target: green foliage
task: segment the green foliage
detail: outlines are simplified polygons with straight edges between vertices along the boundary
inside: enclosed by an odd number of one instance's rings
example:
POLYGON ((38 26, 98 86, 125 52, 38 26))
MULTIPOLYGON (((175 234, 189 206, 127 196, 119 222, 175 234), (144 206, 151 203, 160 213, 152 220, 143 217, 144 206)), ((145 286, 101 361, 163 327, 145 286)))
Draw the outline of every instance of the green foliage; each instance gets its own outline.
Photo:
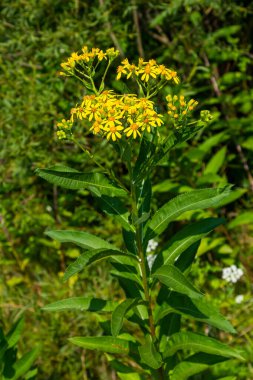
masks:
POLYGON ((29 379, 34 379, 37 373, 37 369, 31 369, 39 353, 40 347, 38 346, 26 353, 22 357, 18 356, 17 345, 20 339, 24 325, 24 319, 22 316, 12 327, 10 331, 5 335, 2 329, 0 329, 0 369, 1 379, 6 380, 29 379))
MULTIPOLYGON (((81 281, 74 285, 75 277, 63 287, 60 280, 63 271, 82 251, 79 246, 75 247, 42 237, 43 230, 84 230, 108 240, 115 246, 122 248, 120 240, 120 223, 126 229, 128 225, 129 215, 120 199, 100 194, 93 188, 93 199, 86 190, 81 189, 76 193, 60 189, 39 179, 33 174, 36 167, 51 167, 56 162, 63 162, 85 173, 93 170, 89 159, 82 156, 77 148, 68 143, 55 144, 54 123, 63 117, 84 93, 80 84, 58 78, 59 63, 72 51, 86 43, 90 46, 110 47, 115 36, 121 50, 135 61, 140 52, 136 37, 141 37, 145 58, 157 57, 160 62, 177 68, 184 83, 179 89, 180 93, 193 96, 208 108, 214 116, 208 127, 198 132, 194 138, 176 146, 151 178, 154 184, 151 213, 179 194, 215 184, 222 187, 227 183, 234 183, 236 190, 218 204, 216 210, 191 211, 183 214, 158 237, 159 250, 185 226, 185 221, 224 216, 228 221, 227 225, 216 228, 211 237, 204 237, 198 250, 190 247, 185 252, 191 264, 196 254, 196 262, 191 267, 190 277, 195 279, 197 288, 204 289, 208 299, 212 296, 214 305, 224 311, 239 333, 233 340, 234 344, 245 348, 248 364, 253 355, 252 336, 247 327, 253 323, 250 280, 252 268, 252 219, 250 213, 252 208, 251 181, 252 163, 252 78, 251 5, 243 0, 235 2, 221 1, 148 1, 140 0, 136 2, 140 33, 133 22, 134 5, 120 1, 75 1, 66 3, 48 0, 41 2, 3 0, 1 10, 2 22, 0 47, 2 59, 1 82, 2 86, 1 99, 3 105, 1 116, 1 175, 3 182, 0 192, 0 224, 1 278, 0 282, 1 318, 8 329, 14 316, 19 313, 20 308, 29 314, 24 332, 28 347, 32 347, 39 341, 43 341, 44 347, 39 360, 40 371, 35 378, 78 379, 81 371, 85 372, 79 359, 82 351, 74 351, 66 342, 71 322, 74 335, 94 333, 95 318, 71 312, 64 314, 43 313, 43 319, 39 308, 49 302, 76 294, 108 299, 113 296, 122 299, 123 295, 115 285, 115 277, 107 278, 108 266, 104 262, 79 274, 81 281), (239 283, 232 285, 220 280, 222 267, 239 262, 243 262, 245 275, 239 283), (246 300, 241 304, 235 304, 236 294, 244 294, 246 300), (95 212, 91 204, 100 207, 110 218, 95 212)), ((250 380, 252 376, 252 365, 228 361, 207 370, 196 378, 227 378, 228 369, 236 378, 250 380)), ((114 376, 104 360, 92 353, 87 353, 85 362, 88 378, 108 380, 114 376)), ((112 166, 116 154, 105 144, 94 144, 90 135, 83 135, 83 140, 93 153, 99 152, 102 161, 112 166)), ((182 326, 202 329, 198 322, 191 322, 184 313, 182 326)), ((130 252, 134 253, 132 234, 128 232, 124 235, 130 252)), ((141 377, 130 370, 118 377, 134 380, 141 377)), ((179 257, 175 264, 183 273, 190 264, 181 263, 179 257)), ((112 78, 113 87, 123 92, 127 89, 112 78)), ((222 334, 211 328, 210 334, 225 339, 222 334)), ((127 177, 124 167, 118 165, 120 176, 127 177)), ((187 296, 177 294, 178 299, 189 303, 187 296)), ((174 137, 168 140, 168 147, 174 144, 174 137)), ((139 292, 133 284, 135 297, 139 292)), ((130 276, 125 267, 124 276, 130 276)))

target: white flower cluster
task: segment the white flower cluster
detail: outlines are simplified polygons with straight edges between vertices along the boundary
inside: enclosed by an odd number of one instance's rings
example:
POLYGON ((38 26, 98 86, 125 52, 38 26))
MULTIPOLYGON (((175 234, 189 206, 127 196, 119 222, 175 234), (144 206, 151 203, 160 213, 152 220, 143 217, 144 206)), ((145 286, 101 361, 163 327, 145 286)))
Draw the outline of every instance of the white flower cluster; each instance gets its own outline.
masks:
POLYGON ((237 295, 235 298, 235 302, 238 304, 242 303, 244 300, 244 295, 237 295))
POLYGON ((159 243, 152 239, 150 240, 149 240, 147 248, 147 250, 146 250, 148 253, 153 251, 157 248, 158 244, 159 243))
POLYGON ((222 277, 225 281, 233 283, 235 283, 240 279, 243 274, 243 270, 242 269, 237 267, 234 265, 232 265, 232 266, 224 268, 222 271, 222 277))
POLYGON ((155 260, 157 256, 158 255, 150 254, 148 255, 147 256, 147 262, 150 270, 151 270, 155 260))

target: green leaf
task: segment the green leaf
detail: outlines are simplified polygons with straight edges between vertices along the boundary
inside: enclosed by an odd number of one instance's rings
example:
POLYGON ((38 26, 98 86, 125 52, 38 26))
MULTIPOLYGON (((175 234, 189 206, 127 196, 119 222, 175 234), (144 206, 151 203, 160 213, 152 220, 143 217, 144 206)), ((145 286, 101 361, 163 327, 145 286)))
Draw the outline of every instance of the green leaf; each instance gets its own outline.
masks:
POLYGON ((178 257, 188 248, 194 243, 198 241, 204 237, 208 233, 216 227, 223 223, 225 219, 219 218, 208 218, 188 225, 175 234, 172 239, 170 239, 161 252, 157 256, 152 268, 152 271, 154 271, 163 265, 169 264, 173 264, 178 257))
POLYGON ((204 296, 197 290, 193 287, 193 286, 179 269, 172 265, 164 265, 155 272, 152 276, 152 277, 156 278, 162 283, 167 286, 167 287, 180 293, 188 295, 191 298, 199 298, 204 296))
POLYGON ((96 249, 94 250, 90 250, 85 252, 76 259, 74 263, 70 264, 65 273, 63 278, 64 282, 74 275, 79 272, 85 267, 91 264, 100 260, 110 258, 113 256, 120 256, 127 257, 135 261, 138 261, 135 255, 128 255, 123 252, 118 250, 106 249, 96 249))
POLYGON ((80 347, 91 350, 97 350, 109 353, 128 355, 131 352, 137 352, 138 348, 137 344, 124 339, 106 336, 100 337, 78 337, 70 338, 69 341, 74 344, 80 347))
POLYGON ((62 243, 68 242, 69 243, 73 243, 85 249, 117 249, 116 247, 102 239, 89 233, 81 231, 61 230, 57 230, 53 231, 45 231, 45 234, 51 238, 58 241, 62 243))
POLYGON ((199 373, 207 369, 212 365, 228 360, 228 358, 216 355, 212 355, 204 353, 199 353, 191 356, 187 358, 183 361, 177 365, 176 365, 171 374, 171 380, 186 380, 191 376, 199 373))
POLYGON ((42 178, 53 184, 69 189, 77 190, 92 187, 96 188, 103 194, 111 196, 126 196, 127 194, 125 190, 116 186, 110 182, 108 178, 104 174, 95 172, 96 173, 88 173, 74 172, 71 170, 67 171, 46 169, 36 169, 36 173, 42 178))
POLYGON ((115 338, 119 333, 123 325, 124 318, 128 312, 130 310, 141 302, 143 302, 142 300, 138 299, 126 299, 117 306, 114 310, 112 314, 111 325, 111 330, 112 334, 115 338))
POLYGON ((219 170, 222 166, 224 162, 226 155, 227 149, 228 148, 224 147, 218 151, 211 159, 208 163, 203 173, 203 175, 210 174, 210 173, 217 174, 219 170))
POLYGON ((174 220, 183 213, 190 210, 204 209, 205 208, 216 206, 218 202, 222 200, 227 197, 230 193, 230 186, 226 186, 226 187, 214 189, 211 188, 195 190, 178 196, 174 198, 167 203, 158 210, 147 225, 147 231, 145 237, 145 241, 147 242, 151 239, 160 234, 166 229, 170 222, 174 220))
POLYGON ((15 380, 20 379, 21 375, 22 376, 30 369, 39 353, 40 349, 40 347, 37 347, 32 350, 21 357, 12 367, 14 374, 12 377, 7 377, 3 376, 3 380, 15 380))
POLYGON ((110 301, 89 297, 88 298, 82 297, 72 297, 74 298, 63 299, 47 305, 42 308, 43 310, 48 311, 56 311, 75 310, 107 313, 108 312, 112 312, 118 304, 117 302, 110 301))
POLYGON ((184 295, 175 292, 171 292, 165 300, 164 298, 164 303, 158 310, 155 316, 155 323, 164 318, 168 313, 178 313, 181 315, 192 318, 199 321, 215 327, 222 330, 232 333, 236 332, 230 323, 208 302, 204 298, 196 299, 191 299, 184 295))
POLYGON ((107 195, 103 195, 97 190, 92 189, 92 193, 95 195, 99 202, 99 205, 102 211, 111 216, 115 217, 115 218, 122 226, 124 228, 128 231, 132 231, 135 232, 135 229, 129 222, 130 213, 129 212, 122 202, 118 198, 106 196, 107 195))
POLYGON ((160 354, 156 349, 150 335, 147 335, 145 341, 144 345, 140 346, 139 348, 139 352, 141 359, 142 362, 150 367, 154 369, 157 369, 161 367, 162 363, 162 358, 160 354))
POLYGON ((245 211, 239 215, 228 224, 228 228, 231 229, 232 229, 239 226, 244 225, 248 225, 253 224, 253 212, 247 211, 245 211))
POLYGON ((165 358, 173 355, 179 350, 189 350, 197 352, 203 352, 215 355, 219 355, 230 358, 234 358, 244 360, 242 356, 236 351, 232 349, 228 346, 212 338, 202 335, 190 332, 180 332, 172 335, 169 340, 166 346, 164 354, 165 358))
POLYGON ((24 318, 22 317, 18 319, 6 336, 6 340, 8 343, 8 348, 14 347, 17 343, 18 342, 21 335, 22 331, 24 327, 24 318))

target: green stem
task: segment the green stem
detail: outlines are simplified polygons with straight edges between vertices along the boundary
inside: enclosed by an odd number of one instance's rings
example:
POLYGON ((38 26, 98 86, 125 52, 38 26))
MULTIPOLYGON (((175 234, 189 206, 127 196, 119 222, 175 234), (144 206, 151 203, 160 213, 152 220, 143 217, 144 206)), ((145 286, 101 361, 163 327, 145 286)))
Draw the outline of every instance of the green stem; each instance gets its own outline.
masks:
POLYGON ((109 170, 98 162, 92 154, 85 148, 73 137, 70 139, 92 160, 95 164, 113 180, 118 183, 119 186, 129 193, 129 191, 121 181, 117 178, 113 172, 109 170))
MULTIPOLYGON (((136 227, 136 240, 138 253, 140 260, 140 266, 144 292, 145 300, 147 304, 149 323, 150 332, 154 342, 156 340, 155 327, 152 309, 152 305, 151 298, 149 291, 148 280, 147 275, 145 255, 143 250, 142 239, 142 229, 139 223, 136 227)), ((131 182, 131 191, 132 203, 133 219, 138 219, 138 210, 136 192, 136 187, 133 182, 132 177, 132 168, 130 163, 128 163, 128 168, 130 176, 131 182)))
POLYGON ((112 61, 109 59, 108 63, 102 78, 99 89, 99 93, 101 90, 101 88, 103 88, 104 81, 107 74, 107 73, 112 61))

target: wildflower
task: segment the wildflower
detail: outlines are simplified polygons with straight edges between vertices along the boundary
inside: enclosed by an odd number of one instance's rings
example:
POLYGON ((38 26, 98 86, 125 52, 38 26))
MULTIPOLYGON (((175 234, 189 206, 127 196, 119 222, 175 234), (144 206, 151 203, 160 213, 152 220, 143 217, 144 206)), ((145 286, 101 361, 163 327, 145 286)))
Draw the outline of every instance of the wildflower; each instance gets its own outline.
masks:
POLYGON ((120 66, 117 67, 117 74, 118 72, 116 79, 118 80, 120 79, 122 74, 127 74, 126 68, 125 67, 120 65, 120 66))
POLYGON ((157 248, 158 244, 159 243, 154 240, 152 238, 150 241, 149 239, 148 245, 146 250, 147 252, 151 252, 153 251, 157 248))
POLYGON ((224 268, 222 271, 222 277, 225 281, 233 283, 235 283, 241 278, 243 274, 243 270, 242 269, 237 267, 234 265, 232 265, 232 266, 224 268))
POLYGON ((122 136, 120 132, 118 131, 121 131, 125 128, 121 125, 113 125, 109 127, 105 130, 108 132, 106 137, 107 139, 108 140, 113 139, 111 140, 116 141, 118 137, 120 139, 122 136))
POLYGON ((103 127, 101 123, 101 119, 99 120, 94 122, 91 128, 90 127, 91 132, 92 130, 94 134, 96 134, 100 133, 103 129, 103 127))
POLYGON ((58 123, 57 122, 57 127, 61 129, 70 130, 72 127, 72 122, 69 120, 62 119, 62 121, 58 123))
POLYGON ((158 77, 157 76, 156 69, 152 64, 151 66, 149 62, 147 65, 139 70, 138 73, 143 73, 142 77, 141 75, 141 80, 147 82, 150 78, 150 76, 154 78, 158 77))
POLYGON ((98 60, 101 61, 104 59, 108 59, 106 57, 106 53, 104 53, 101 49, 97 54, 98 60))
POLYGON ((139 138, 141 135, 138 129, 141 128, 142 125, 143 124, 137 121, 133 121, 130 117, 128 120, 128 122, 130 125, 129 127, 124 130, 124 133, 125 131, 127 137, 131 137, 129 136, 133 135, 133 137, 135 140, 138 134, 139 138))
POLYGON ((154 263, 156 259, 157 255, 152 254, 148 254, 150 255, 147 255, 147 261, 149 269, 151 270, 154 263))
POLYGON ((237 295, 235 298, 235 302, 238 304, 242 303, 244 299, 244 295, 237 295))
POLYGON ((61 130, 60 130, 56 132, 58 139, 65 139, 67 137, 65 132, 61 130))

